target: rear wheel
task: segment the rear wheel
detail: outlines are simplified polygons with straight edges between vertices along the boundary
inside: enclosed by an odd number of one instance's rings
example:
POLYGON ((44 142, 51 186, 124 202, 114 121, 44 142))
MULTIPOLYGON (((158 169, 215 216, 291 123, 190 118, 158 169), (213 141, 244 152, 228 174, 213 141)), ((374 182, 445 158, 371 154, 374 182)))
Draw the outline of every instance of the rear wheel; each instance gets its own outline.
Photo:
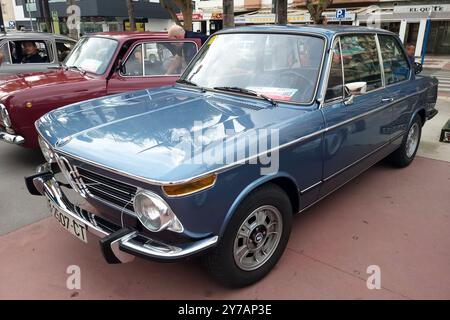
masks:
POLYGON ((257 189, 243 201, 230 221, 221 240, 213 252, 204 257, 205 266, 212 275, 221 282, 229 286, 238 287, 249 285, 263 278, 275 265, 284 251, 289 238, 292 220, 292 208, 289 198, 283 190, 276 185, 270 184, 257 189))
POLYGON ((389 156, 389 160, 395 165, 399 167, 405 167, 409 165, 414 159, 417 152, 421 137, 422 121, 420 117, 416 116, 413 121, 403 139, 401 146, 394 152, 389 156))

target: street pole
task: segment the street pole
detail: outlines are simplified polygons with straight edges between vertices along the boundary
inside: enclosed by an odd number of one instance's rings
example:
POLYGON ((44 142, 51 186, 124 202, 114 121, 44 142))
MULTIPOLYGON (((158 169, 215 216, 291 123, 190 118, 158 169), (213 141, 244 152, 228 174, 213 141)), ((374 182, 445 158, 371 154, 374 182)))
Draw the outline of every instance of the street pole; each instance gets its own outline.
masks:
POLYGON ((427 44, 429 39, 429 35, 431 27, 431 17, 432 7, 430 7, 430 10, 427 19, 425 31, 424 42, 422 50, 421 59, 421 63, 423 66, 424 62, 427 48, 427 44))
POLYGON ((4 22, 2 9, 1 2, 0 3, 0 32, 5 33, 6 31, 5 32, 5 27, 4 22))

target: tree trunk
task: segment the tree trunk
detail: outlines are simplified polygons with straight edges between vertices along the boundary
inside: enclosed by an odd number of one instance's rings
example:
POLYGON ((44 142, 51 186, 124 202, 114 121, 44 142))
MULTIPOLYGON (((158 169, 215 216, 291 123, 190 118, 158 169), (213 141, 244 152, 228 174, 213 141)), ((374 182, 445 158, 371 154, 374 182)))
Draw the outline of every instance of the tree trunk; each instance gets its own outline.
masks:
MULTIPOLYGON (((70 27, 72 28, 69 28, 69 36, 74 39, 77 40, 78 40, 79 36, 79 30, 73 26, 70 27)), ((67 7, 69 7, 75 5, 77 5, 76 4, 75 0, 67 0, 67 7)), ((69 25, 67 26, 69 27, 69 25)))
POLYGON ((48 0, 41 0, 41 1, 43 16, 46 26, 47 32, 52 33, 53 31, 52 25, 51 18, 50 10, 48 0))
POLYGON ((234 14, 234 1, 232 0, 223 0, 223 27, 226 28, 231 28, 235 27, 234 14))
POLYGON ((284 25, 288 23, 287 15, 287 11, 288 1, 286 0, 277 0, 276 7, 276 24, 284 25))
POLYGON ((136 23, 135 18, 133 1, 131 0, 127 0, 128 13, 130 26, 130 31, 136 31, 136 23))
POLYGON ((193 27, 192 20, 192 11, 193 13, 192 2, 190 1, 184 1, 184 4, 182 8, 183 20, 183 26, 185 30, 192 31, 193 27))
POLYGON ((182 26, 181 22, 178 18, 175 12, 171 6, 169 6, 165 0, 160 0, 160 5, 168 12, 171 17, 172 20, 178 25, 182 26))

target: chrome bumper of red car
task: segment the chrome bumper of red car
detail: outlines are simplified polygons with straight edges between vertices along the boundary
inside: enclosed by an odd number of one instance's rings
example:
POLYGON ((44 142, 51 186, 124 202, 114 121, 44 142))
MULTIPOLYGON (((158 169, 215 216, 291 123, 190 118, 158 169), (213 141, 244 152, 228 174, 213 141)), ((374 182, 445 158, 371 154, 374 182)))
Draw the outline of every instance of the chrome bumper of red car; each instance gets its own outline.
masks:
POLYGON ((11 134, 6 132, 0 127, 0 141, 3 141, 12 144, 18 145, 23 144, 25 140, 22 136, 18 135, 11 134))

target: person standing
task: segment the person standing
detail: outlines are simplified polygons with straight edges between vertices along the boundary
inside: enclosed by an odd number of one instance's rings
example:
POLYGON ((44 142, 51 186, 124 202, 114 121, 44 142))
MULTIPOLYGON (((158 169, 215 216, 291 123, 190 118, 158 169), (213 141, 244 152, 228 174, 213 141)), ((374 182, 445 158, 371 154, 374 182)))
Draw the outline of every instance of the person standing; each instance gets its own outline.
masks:
MULTIPOLYGON (((176 42, 166 45, 172 52, 174 54, 174 58, 170 65, 168 66, 166 75, 167 74, 179 73, 177 72, 184 68, 182 67, 187 65, 195 55, 197 51, 195 47, 191 43, 176 42)), ((200 39, 202 45, 207 41, 208 37, 207 35, 201 33, 189 31, 184 30, 180 25, 174 25, 169 28, 168 33, 168 38, 173 40, 194 39, 200 39)))
POLYGON ((410 60, 411 65, 414 65, 415 63, 415 52, 416 48, 414 44, 410 43, 409 42, 406 46, 406 50, 408 58, 409 62, 410 60))

